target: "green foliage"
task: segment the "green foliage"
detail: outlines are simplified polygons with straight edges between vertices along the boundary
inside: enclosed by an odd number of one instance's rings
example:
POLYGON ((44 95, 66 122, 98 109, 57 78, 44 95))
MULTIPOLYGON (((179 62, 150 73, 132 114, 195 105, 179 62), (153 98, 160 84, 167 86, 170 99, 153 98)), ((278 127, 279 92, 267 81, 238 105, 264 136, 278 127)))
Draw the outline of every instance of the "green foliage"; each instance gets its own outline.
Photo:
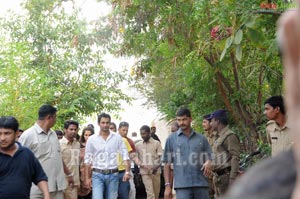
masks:
POLYGON ((128 78, 124 74, 112 72, 104 68, 102 64, 102 44, 98 42, 96 29, 88 28, 88 23, 79 19, 75 8, 71 14, 66 14, 62 1, 54 0, 48 0, 44 1, 36 0, 27 0, 23 4, 28 14, 22 16, 14 15, 0 20, 1 25, 0 34, 1 43, 0 52, 0 100, 0 111, 1 115, 14 115, 21 123, 22 128, 26 128, 32 125, 37 118, 37 110, 44 103, 48 103, 56 106, 59 111, 58 115, 57 126, 61 127, 63 123, 66 119, 73 119, 80 120, 85 117, 101 111, 115 111, 119 109, 122 100, 127 101, 130 99, 119 89, 119 84, 128 78))
POLYGON ((115 48, 110 49, 117 54, 133 55, 141 59, 135 67, 135 78, 140 89, 148 99, 150 103, 154 103, 160 111, 166 114, 166 118, 173 118, 178 107, 182 105, 188 105, 193 111, 196 127, 198 128, 203 115, 211 112, 216 109, 226 108, 230 113, 231 118, 247 150, 254 150, 257 146, 258 140, 265 140, 265 135, 260 133, 259 128, 263 121, 262 106, 263 100, 272 95, 282 93, 282 68, 276 42, 276 22, 281 13, 291 5, 280 1, 271 1, 277 5, 277 10, 261 8, 261 1, 256 0, 242 1, 233 0, 191 1, 187 0, 179 1, 163 1, 157 0, 151 1, 141 0, 137 1, 125 0, 116 0, 112 2, 114 8, 111 19, 111 26, 115 29, 115 35, 123 38, 114 42, 108 38, 108 42, 114 43, 115 48))

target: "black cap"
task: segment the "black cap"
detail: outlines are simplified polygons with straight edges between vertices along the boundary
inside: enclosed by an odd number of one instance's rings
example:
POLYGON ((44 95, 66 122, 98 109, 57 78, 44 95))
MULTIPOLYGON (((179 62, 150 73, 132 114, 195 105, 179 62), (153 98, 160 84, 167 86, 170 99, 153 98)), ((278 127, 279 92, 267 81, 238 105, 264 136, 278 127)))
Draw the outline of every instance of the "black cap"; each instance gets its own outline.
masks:
POLYGON ((209 120, 213 119, 214 118, 218 119, 223 118, 227 118, 227 114, 226 110, 217 110, 213 112, 208 119, 209 120))

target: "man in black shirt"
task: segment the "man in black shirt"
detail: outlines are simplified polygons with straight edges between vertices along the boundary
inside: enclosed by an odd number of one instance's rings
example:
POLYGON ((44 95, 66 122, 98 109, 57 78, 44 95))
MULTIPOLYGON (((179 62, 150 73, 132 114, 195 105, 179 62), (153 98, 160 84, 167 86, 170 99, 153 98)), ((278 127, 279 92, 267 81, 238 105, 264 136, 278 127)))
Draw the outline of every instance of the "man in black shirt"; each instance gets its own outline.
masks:
POLYGON ((19 143, 15 141, 18 134, 19 123, 14 117, 8 116, 2 116, 0 119, 0 195, 1 199, 29 199, 30 191, 33 182, 37 185, 43 194, 44 199, 50 199, 48 188, 47 177, 42 168, 39 162, 34 155, 28 148, 24 147, 19 143))
POLYGON ((150 128, 151 132, 151 137, 155 140, 159 141, 160 143, 160 140, 156 134, 156 128, 157 127, 153 126, 150 128))

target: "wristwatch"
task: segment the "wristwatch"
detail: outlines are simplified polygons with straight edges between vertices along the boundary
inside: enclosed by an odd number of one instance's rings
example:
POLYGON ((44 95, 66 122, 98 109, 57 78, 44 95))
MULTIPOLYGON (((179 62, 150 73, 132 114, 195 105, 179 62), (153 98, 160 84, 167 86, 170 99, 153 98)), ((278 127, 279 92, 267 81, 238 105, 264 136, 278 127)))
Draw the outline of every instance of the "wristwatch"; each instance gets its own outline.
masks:
POLYGON ((131 175, 130 172, 126 171, 125 174, 127 175, 131 175))
POLYGON ((167 186, 172 185, 170 184, 172 183, 168 182, 164 184, 166 185, 164 186, 167 186))

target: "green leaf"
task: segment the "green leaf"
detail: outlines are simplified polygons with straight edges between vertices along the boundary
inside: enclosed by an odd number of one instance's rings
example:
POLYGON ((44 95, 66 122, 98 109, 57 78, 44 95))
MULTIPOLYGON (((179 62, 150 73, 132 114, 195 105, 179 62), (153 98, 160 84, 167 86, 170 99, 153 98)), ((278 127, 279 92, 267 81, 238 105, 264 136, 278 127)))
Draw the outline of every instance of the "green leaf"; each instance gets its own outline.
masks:
POLYGON ((224 57, 226 53, 227 49, 228 48, 224 48, 222 53, 221 54, 220 60, 221 62, 224 57))
POLYGON ((211 21, 208 25, 210 25, 217 21, 218 19, 219 18, 215 18, 215 19, 211 21))
POLYGON ((233 36, 232 36, 226 39, 226 41, 225 48, 229 48, 231 45, 233 41, 233 36))
POLYGON ((253 28, 255 26, 256 18, 257 17, 251 17, 245 24, 245 26, 249 28, 253 28))
POLYGON ((237 60, 240 61, 241 61, 242 57, 242 46, 241 45, 237 45, 236 48, 236 54, 235 55, 237 60))
POLYGON ((237 45, 241 43, 243 37, 243 33, 241 29, 239 29, 235 36, 234 40, 234 44, 238 44, 237 45))
POLYGON ((264 38, 263 34, 259 31, 255 29, 248 29, 248 33, 251 41, 259 47, 262 47, 262 44, 264 40, 264 38))

